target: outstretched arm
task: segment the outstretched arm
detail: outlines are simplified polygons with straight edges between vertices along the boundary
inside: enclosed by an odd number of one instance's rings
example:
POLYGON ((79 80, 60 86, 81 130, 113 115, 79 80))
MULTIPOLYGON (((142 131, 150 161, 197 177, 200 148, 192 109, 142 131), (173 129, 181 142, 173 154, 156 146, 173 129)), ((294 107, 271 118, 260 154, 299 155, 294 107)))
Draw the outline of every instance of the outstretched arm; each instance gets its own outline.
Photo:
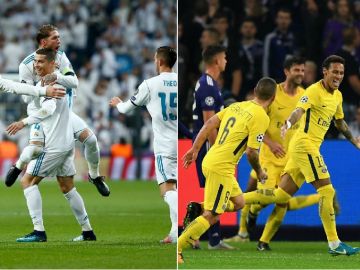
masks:
POLYGON ((31 125, 37 123, 39 123, 46 118, 50 116, 55 112, 56 108, 56 101, 53 99, 46 99, 42 104, 40 109, 33 114, 22 120, 17 122, 15 122, 9 125, 6 130, 7 131, 9 135, 15 135, 16 133, 27 125, 31 125))
POLYGON ((110 100, 109 105, 112 107, 116 107, 120 113, 127 113, 131 111, 137 107, 132 101, 131 103, 131 99, 125 102, 124 102, 118 97, 114 97, 110 100))
POLYGON ((344 119, 335 119, 334 122, 335 126, 345 137, 347 139, 356 147, 360 149, 360 138, 354 138, 347 124, 344 119))
POLYGON ((296 108, 291 114, 287 120, 286 120, 284 125, 281 128, 281 137, 284 138, 288 129, 292 128, 290 127, 297 123, 305 112, 306 111, 302 108, 296 108))
POLYGON ((193 161, 197 160, 196 159, 199 151, 201 147, 208 138, 209 135, 212 130, 219 128, 221 122, 218 116, 216 114, 207 121, 205 123, 198 134, 195 140, 191 149, 184 155, 182 159, 183 161, 183 165, 186 169, 193 161))
POLYGON ((29 95, 38 97, 41 96, 47 96, 51 97, 60 98, 65 96, 66 92, 63 88, 57 88, 52 85, 45 87, 33 86, 28 84, 16 82, 11 80, 0 78, 0 92, 13 93, 13 94, 24 95, 29 95))

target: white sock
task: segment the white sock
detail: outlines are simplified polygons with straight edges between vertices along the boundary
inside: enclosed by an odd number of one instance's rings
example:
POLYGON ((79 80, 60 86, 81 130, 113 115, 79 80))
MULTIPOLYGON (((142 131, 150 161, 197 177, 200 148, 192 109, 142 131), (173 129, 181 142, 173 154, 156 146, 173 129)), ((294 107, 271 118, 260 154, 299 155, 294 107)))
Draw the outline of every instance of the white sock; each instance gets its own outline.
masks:
POLYGON ((85 155, 85 160, 86 158, 88 164, 89 172, 90 177, 94 179, 100 175, 99 173, 100 153, 98 144, 96 136, 92 134, 83 142, 85 149, 84 151, 85 155))
POLYGON ((169 236, 177 238, 178 234, 178 196, 177 191, 171 190, 169 191, 167 191, 164 196, 164 201, 169 205, 170 213, 170 217, 172 225, 171 228, 169 236))
POLYGON ((341 242, 340 240, 336 240, 334 241, 329 241, 328 244, 331 250, 332 249, 336 249, 339 245, 341 242))
POLYGON ((24 194, 31 219, 34 226, 34 230, 41 231, 45 231, 44 224, 43 226, 42 207, 42 200, 38 185, 34 185, 24 189, 24 194))
POLYGON ((64 196, 69 202, 71 208, 76 218, 82 229, 82 231, 88 231, 92 230, 90 223, 84 204, 83 200, 79 193, 77 191, 75 187, 68 192, 69 193, 64 194, 64 196))
POLYGON ((27 164, 32 160, 37 158, 43 151, 43 146, 30 144, 24 148, 18 160, 15 165, 18 169, 24 169, 27 164))

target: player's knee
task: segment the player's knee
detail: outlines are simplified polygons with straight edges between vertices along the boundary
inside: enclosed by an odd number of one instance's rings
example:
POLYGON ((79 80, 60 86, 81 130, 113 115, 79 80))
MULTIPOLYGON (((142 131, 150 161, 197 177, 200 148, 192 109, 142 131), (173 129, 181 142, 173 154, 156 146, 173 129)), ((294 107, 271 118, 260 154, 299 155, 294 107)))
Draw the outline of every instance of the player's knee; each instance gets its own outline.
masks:
POLYGON ((29 146, 31 150, 32 155, 32 159, 34 159, 38 157, 43 151, 43 145, 31 144, 29 146))
POLYGON ((286 192, 281 188, 276 188, 274 192, 275 200, 276 204, 287 204, 290 199, 291 199, 291 195, 286 192))
POLYGON ((61 192, 65 194, 72 190, 74 187, 74 183, 71 181, 58 181, 61 192))
POLYGON ((211 211, 205 210, 202 215, 203 215, 203 216, 210 224, 211 225, 212 225, 218 222, 219 220, 219 215, 215 214, 214 215, 211 211))
POLYGON ((79 140, 81 142, 85 144, 90 144, 88 145, 97 144, 97 139, 96 137, 90 129, 87 128, 81 131, 76 134, 75 133, 75 138, 79 140))

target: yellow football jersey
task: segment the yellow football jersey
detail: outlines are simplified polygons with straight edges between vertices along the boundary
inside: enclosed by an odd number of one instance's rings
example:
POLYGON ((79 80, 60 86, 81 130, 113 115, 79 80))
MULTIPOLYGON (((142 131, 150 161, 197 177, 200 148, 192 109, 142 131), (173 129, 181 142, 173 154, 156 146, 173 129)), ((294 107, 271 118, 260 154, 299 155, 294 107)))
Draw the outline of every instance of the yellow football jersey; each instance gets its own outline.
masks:
MULTIPOLYGON (((269 108, 268 114, 270 119, 269 129, 265 133, 274 141, 280 143, 283 147, 287 154, 288 147, 290 140, 299 126, 299 123, 297 123, 290 128, 287 133, 285 139, 282 139, 280 135, 280 130, 282 126, 291 113, 296 107, 299 100, 305 91, 302 87, 297 87, 295 96, 288 95, 284 90, 281 84, 278 84, 277 87, 275 99, 269 108)), ((260 152, 260 161, 267 161, 271 162, 277 166, 285 166, 288 158, 288 154, 283 158, 277 158, 271 151, 269 147, 265 143, 261 145, 260 152)))
POLYGON ((221 121, 218 134, 215 143, 206 155, 203 161, 202 166, 208 169, 225 175, 229 174, 234 175, 236 165, 241 157, 247 146, 255 149, 259 149, 270 120, 263 107, 253 101, 247 101, 243 102, 238 102, 219 112, 217 115, 221 121))
POLYGON ((306 152, 319 151, 319 149, 326 133, 329 128, 330 124, 333 119, 342 119, 344 115, 342 107, 342 93, 337 88, 333 93, 329 93, 324 87, 321 80, 318 82, 313 84, 307 88, 304 94, 300 99, 297 105, 298 108, 303 108, 305 112, 301 119, 299 128, 291 141, 290 146, 291 150, 298 152, 306 152))

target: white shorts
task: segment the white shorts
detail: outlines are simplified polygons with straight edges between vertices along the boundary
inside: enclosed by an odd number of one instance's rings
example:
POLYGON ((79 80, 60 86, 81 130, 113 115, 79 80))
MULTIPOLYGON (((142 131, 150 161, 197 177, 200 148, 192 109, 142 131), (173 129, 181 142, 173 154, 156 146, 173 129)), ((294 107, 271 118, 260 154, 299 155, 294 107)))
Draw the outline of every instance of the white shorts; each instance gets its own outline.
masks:
POLYGON ((67 151, 54 153, 55 152, 43 152, 37 159, 33 160, 28 164, 26 172, 27 173, 34 176, 39 176, 43 177, 52 176, 72 176, 76 174, 74 162, 74 149, 72 149, 67 151))
POLYGON ((86 124, 84 120, 81 119, 78 115, 71 111, 70 113, 70 117, 73 129, 74 136, 77 140, 81 131, 83 131, 85 129, 89 129, 87 124, 86 124))
POLYGON ((171 157, 167 157, 160 155, 156 155, 155 158, 155 166, 156 176, 158 184, 159 185, 169 180, 173 180, 177 181, 177 158, 171 157))
POLYGON ((43 129, 41 124, 39 123, 31 125, 30 129, 29 140, 30 141, 35 141, 44 143, 44 138, 45 140, 43 129))

